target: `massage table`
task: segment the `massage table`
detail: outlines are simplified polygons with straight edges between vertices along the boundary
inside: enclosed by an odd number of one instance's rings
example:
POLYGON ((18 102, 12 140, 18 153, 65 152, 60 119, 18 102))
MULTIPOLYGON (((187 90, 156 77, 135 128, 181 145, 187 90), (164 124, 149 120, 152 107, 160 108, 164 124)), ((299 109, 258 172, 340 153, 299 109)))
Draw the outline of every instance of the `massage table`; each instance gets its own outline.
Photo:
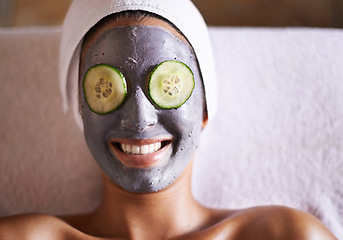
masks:
MULTIPOLYGON (((308 212, 320 219, 339 239, 343 238, 343 29, 293 28, 252 28, 210 27, 210 35, 213 46, 218 78, 218 111, 203 132, 200 146, 195 154, 192 187, 195 198, 204 205, 217 208, 246 208, 258 205, 284 205, 308 212)), ((38 212, 59 215, 92 211, 99 203, 102 191, 99 170, 86 145, 82 132, 76 125, 71 113, 63 111, 58 79, 58 61, 61 27, 0 28, 0 74, 1 78, 0 97, 0 217, 21 213, 38 212)))

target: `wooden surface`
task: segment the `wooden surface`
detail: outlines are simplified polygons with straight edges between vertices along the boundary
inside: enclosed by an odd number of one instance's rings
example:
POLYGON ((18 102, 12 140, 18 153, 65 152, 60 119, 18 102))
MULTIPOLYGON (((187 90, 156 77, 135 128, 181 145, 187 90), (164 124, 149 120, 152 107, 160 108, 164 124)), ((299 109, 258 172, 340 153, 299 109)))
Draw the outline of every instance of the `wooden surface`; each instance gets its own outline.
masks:
MULTIPOLYGON (((193 2, 198 6, 208 24, 213 25, 250 26, 296 26, 319 27, 332 27, 343 28, 343 0, 247 0, 194 0, 193 2)), ((53 0, 8 0, 0 4, 2 15, 0 25, 16 26, 51 25, 60 25, 72 0, 61 0, 57 1, 53 0)))

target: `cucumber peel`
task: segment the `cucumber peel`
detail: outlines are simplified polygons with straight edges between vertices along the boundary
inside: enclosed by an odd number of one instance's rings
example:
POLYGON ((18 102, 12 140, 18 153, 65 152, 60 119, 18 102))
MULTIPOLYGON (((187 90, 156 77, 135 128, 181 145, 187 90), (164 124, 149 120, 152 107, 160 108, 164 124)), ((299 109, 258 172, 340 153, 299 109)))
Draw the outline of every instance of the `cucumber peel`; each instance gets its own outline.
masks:
POLYGON ((160 107, 166 109, 178 108, 182 106, 188 99, 191 95, 195 85, 193 72, 191 70, 188 66, 181 62, 175 61, 164 61, 157 66, 153 71, 150 76, 148 86, 151 99, 160 107))
POLYGON ((113 67, 105 64, 100 64, 92 67, 86 72, 83 82, 83 87, 84 91, 85 99, 90 109, 94 112, 100 114, 106 114, 115 110, 121 105, 124 100, 127 93, 127 89, 126 82, 124 76, 120 72, 120 71, 113 67))

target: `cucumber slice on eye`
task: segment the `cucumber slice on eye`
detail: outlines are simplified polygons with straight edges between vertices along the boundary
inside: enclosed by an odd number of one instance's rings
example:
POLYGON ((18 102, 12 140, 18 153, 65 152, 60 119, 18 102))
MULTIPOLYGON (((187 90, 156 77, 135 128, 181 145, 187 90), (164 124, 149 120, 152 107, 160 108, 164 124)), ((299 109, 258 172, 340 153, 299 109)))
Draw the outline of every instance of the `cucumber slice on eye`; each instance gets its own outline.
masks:
POLYGON ((126 82, 124 76, 114 67, 103 64, 99 64, 90 68, 86 73, 84 78, 83 85, 85 99, 90 109, 94 112, 100 114, 105 114, 111 112, 120 106, 124 100, 127 92, 126 82))
POLYGON ((166 109, 178 108, 184 104, 188 99, 191 95, 195 85, 193 72, 191 70, 188 66, 181 62, 175 61, 165 61, 158 65, 153 71, 150 76, 149 81, 149 93, 152 100, 160 107, 166 109))

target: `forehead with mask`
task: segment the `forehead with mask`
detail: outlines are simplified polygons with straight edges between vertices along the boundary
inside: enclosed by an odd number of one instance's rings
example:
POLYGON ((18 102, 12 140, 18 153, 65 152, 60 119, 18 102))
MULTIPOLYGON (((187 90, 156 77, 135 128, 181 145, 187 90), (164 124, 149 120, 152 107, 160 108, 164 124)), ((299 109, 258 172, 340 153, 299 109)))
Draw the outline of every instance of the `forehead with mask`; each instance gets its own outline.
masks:
POLYGON ((189 163, 199 142, 201 131, 207 120, 204 91, 196 56, 191 46, 183 35, 172 24, 157 16, 143 11, 128 11, 111 15, 102 20, 88 32, 84 39, 81 51, 79 70, 79 106, 83 121, 85 138, 88 146, 103 172, 115 183, 127 191, 143 193, 158 191, 173 183, 189 163), (176 103, 170 101, 167 95, 175 95, 176 99, 181 97, 185 98, 176 103), (161 91, 153 92, 162 84, 161 91), (172 74, 164 75, 165 71, 172 71, 172 74), (165 79, 159 80, 161 71, 165 79), (113 96, 121 95, 119 100, 113 96), (165 93, 167 98, 161 96, 165 93))

